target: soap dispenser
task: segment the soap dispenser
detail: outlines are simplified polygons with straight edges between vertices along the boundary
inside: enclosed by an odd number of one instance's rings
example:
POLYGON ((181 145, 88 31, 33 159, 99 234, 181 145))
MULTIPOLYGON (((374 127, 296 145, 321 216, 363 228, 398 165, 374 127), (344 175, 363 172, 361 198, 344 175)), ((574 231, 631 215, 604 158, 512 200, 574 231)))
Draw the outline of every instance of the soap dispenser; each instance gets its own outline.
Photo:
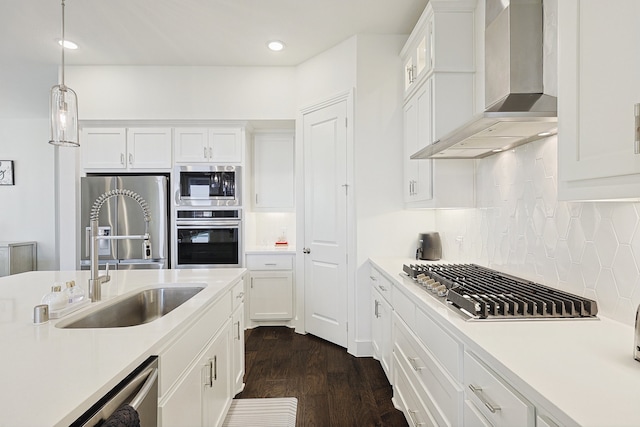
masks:
POLYGON ((62 309, 66 306, 68 302, 68 298, 66 294, 62 290, 62 286, 56 283, 55 285, 51 287, 51 292, 44 295, 41 301, 42 304, 48 304, 50 312, 56 310, 62 309))
POLYGON ((69 304, 77 303, 83 300, 85 296, 84 290, 77 286, 74 280, 66 282, 66 286, 65 293, 69 304))

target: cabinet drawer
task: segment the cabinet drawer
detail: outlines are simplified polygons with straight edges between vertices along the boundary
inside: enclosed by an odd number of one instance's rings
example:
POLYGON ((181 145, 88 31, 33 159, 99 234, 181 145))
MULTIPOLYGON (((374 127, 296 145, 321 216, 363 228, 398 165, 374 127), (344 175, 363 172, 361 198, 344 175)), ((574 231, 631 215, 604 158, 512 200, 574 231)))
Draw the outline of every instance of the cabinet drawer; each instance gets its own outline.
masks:
POLYGON ((462 382, 462 372, 461 363, 463 347, 461 343, 456 340, 444 330, 429 316, 421 310, 417 308, 416 313, 416 327, 413 329, 418 337, 437 359, 457 381, 462 382))
POLYGON ((404 321, 408 325, 410 329, 415 329, 415 305, 412 300, 408 297, 400 290, 395 286, 393 286, 392 291, 392 306, 394 310, 404 321))
POLYGON ((394 351, 394 371, 395 375, 394 384, 394 398, 400 405, 410 426, 416 427, 421 426, 439 426, 429 412, 423 405, 411 383, 408 378, 408 374, 403 366, 403 362, 398 357, 394 351))
POLYGON ((474 403, 469 400, 465 400, 464 405, 464 426, 467 427, 493 427, 486 419, 478 409, 474 403))
POLYGON ((534 421, 534 406, 526 400, 501 379, 498 375, 493 372, 469 352, 464 352, 464 377, 465 393, 468 399, 473 402, 483 415, 496 427, 518 425, 522 426, 533 425, 534 421))
POLYGON ((390 281, 385 277, 376 269, 372 267, 370 270, 370 282, 374 288, 378 290, 379 294, 388 302, 391 303, 391 293, 392 285, 390 281))
POLYGON ((293 269, 293 256, 289 255, 247 255, 246 259, 247 263, 247 268, 251 270, 289 270, 293 269))
POLYGON ((227 292, 208 309, 206 313, 202 316, 193 324, 176 340, 165 350, 160 353, 160 367, 159 396, 162 397, 170 388, 182 373, 184 369, 190 365, 211 338, 231 315, 231 300, 230 293, 227 292))
POLYGON ((234 310, 241 305, 244 301, 245 294, 244 279, 238 282, 233 286, 231 290, 232 300, 232 310, 234 310))
POLYGON ((460 424, 464 394, 461 386, 454 381, 446 371, 435 359, 428 350, 421 345, 416 337, 403 325, 401 320, 395 317, 393 334, 395 343, 394 351, 399 359, 403 361, 409 378, 413 380, 415 389, 422 393, 424 406, 428 408, 438 425, 445 426, 456 426, 460 424))

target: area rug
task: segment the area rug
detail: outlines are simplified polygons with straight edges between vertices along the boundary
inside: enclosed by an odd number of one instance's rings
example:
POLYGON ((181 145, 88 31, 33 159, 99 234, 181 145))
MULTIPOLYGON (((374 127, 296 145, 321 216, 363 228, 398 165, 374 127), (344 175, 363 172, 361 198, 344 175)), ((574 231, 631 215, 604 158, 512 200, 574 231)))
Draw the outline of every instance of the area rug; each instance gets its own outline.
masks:
POLYGON ((256 427, 295 427, 296 422, 297 404, 297 398, 258 398, 254 399, 233 399, 231 405, 222 427, 245 427, 249 426, 256 427))

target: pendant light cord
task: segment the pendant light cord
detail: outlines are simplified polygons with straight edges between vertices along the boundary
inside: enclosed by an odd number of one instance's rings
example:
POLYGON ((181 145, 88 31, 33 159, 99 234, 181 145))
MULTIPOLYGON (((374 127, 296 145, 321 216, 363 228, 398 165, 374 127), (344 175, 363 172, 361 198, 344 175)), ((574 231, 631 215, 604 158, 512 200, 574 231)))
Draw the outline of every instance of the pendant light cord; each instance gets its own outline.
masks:
POLYGON ((61 84, 63 88, 65 87, 64 83, 65 71, 65 57, 64 52, 65 48, 64 43, 65 45, 65 0, 62 0, 62 41, 61 39, 62 51, 61 55, 62 59, 61 84))

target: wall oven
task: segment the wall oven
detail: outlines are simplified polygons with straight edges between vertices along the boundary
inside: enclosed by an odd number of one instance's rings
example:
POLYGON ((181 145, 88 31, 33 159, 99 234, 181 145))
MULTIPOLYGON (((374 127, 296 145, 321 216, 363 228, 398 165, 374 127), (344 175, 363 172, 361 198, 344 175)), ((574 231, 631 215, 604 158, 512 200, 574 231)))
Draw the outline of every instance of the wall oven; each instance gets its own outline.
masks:
POLYGON ((243 251, 242 213, 241 209, 176 209, 176 216, 174 238, 172 243, 174 268, 201 268, 224 267, 240 267, 242 263, 243 251))
POLYGON ((199 207, 212 206, 241 206, 241 167, 225 165, 181 165, 176 167, 174 178, 175 185, 174 192, 176 206, 195 206, 199 207))

